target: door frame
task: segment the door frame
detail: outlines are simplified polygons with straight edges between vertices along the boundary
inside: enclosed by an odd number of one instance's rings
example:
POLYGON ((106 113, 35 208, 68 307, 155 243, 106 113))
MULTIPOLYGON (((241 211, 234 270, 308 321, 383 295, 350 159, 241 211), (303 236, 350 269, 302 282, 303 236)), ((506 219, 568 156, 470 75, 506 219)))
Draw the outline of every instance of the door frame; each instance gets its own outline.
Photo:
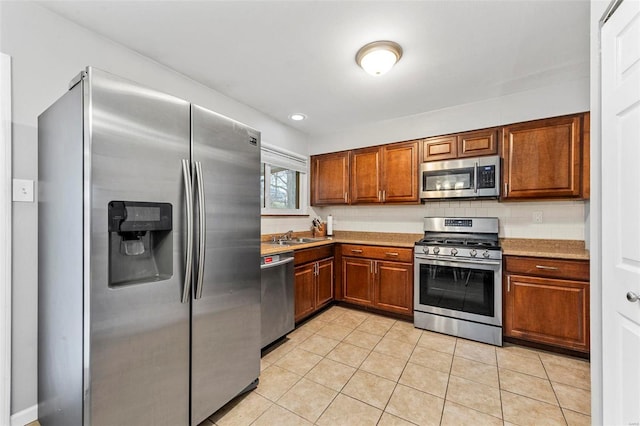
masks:
MULTIPOLYGON (((603 336, 610 335, 611 331, 604 328, 611 321, 605 321, 614 308, 611 299, 605 297, 603 288, 606 271, 602 253, 612 248, 604 245, 602 229, 602 224, 606 223, 605 208, 602 198, 602 177, 604 173, 605 165, 602 160, 603 145, 608 135, 603 132, 603 112, 602 107, 604 79, 603 73, 602 48, 603 39, 602 34, 603 27, 622 4, 638 0, 611 0, 604 10, 598 4, 596 11, 601 10, 602 14, 597 24, 597 32, 595 40, 598 54, 597 71, 592 67, 592 81, 595 81, 595 93, 593 84, 591 93, 592 97, 592 123, 597 122, 596 127, 591 128, 592 141, 596 137, 598 152, 596 163, 592 162, 592 167, 598 167, 597 179, 598 183, 597 216, 590 222, 596 225, 596 229, 598 241, 595 258, 592 250, 592 285, 595 269, 599 296, 600 308, 597 312, 599 316, 599 345, 594 365, 594 353, 592 349, 591 366, 592 391, 592 421, 596 424, 602 424, 613 419, 604 417, 606 412, 611 413, 611 405, 613 400, 622 397, 616 392, 611 392, 611 386, 605 393, 604 378, 612 372, 607 370, 612 364, 602 360, 606 358, 611 358, 611 354, 617 349, 605 346, 603 336), (593 115, 594 110, 598 115, 593 115)), ((592 9, 596 2, 592 0, 592 9)), ((595 177, 592 170, 592 182, 595 177)), ((592 55, 594 51, 592 43, 592 55)))
POLYGON ((0 174, 0 308, 2 312, 0 319, 0 424, 10 424, 11 382, 11 288, 12 284, 11 275, 11 255, 12 245, 11 241, 12 177, 11 160, 12 156, 11 107, 11 57, 0 51, 0 169, 5 171, 0 174))

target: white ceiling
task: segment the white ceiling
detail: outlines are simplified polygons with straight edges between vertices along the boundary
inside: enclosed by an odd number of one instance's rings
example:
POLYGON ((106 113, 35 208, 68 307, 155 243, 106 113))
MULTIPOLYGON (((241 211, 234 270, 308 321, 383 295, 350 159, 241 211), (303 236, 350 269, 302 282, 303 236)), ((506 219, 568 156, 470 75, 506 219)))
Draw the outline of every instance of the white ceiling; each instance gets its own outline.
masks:
POLYGON ((564 82, 589 76, 589 0, 362 1, 215 1, 48 1, 40 3, 52 11, 159 62, 187 76, 308 134, 326 133, 381 120, 405 116, 564 82), (386 76, 374 77, 366 74, 355 64, 354 55, 363 44, 380 39, 390 39, 402 45, 405 53, 400 62, 386 76), (287 119, 292 112, 302 112, 309 118, 298 124, 287 119))

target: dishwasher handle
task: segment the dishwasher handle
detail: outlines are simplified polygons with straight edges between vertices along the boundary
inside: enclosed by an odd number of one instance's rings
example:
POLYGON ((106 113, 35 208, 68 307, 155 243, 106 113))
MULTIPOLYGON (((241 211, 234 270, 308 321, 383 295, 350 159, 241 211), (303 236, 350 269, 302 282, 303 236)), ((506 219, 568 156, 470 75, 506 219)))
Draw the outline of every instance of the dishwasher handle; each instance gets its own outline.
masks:
POLYGON ((263 264, 261 265, 261 269, 267 269, 289 263, 294 261, 294 257, 290 257, 283 260, 280 260, 275 262, 263 264))

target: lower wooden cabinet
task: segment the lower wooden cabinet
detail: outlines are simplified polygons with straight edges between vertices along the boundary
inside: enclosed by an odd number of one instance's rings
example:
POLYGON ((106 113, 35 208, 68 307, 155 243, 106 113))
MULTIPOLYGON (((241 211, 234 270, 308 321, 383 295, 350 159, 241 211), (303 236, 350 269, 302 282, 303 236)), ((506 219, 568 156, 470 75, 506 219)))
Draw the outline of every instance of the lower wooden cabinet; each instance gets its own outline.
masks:
POLYGON ((316 297, 316 309, 325 305, 334 299, 334 258, 332 257, 317 262, 316 275, 316 286, 317 290, 316 297))
POLYGON ((316 303, 315 290, 316 286, 315 281, 315 263, 305 265, 296 267, 295 268, 294 276, 295 274, 294 305, 294 318, 296 322, 314 312, 316 303))
POLYGON ((406 261, 412 258, 411 249, 400 249, 392 247, 348 245, 342 245, 342 300, 359 305, 375 307, 382 310, 409 315, 413 313, 413 264, 406 261), (398 258, 404 261, 384 260, 377 260, 381 259, 398 258))
POLYGON ((399 262, 394 262, 376 261, 374 269, 377 280, 374 284, 374 306, 380 309, 407 314, 413 314, 413 265, 399 262))
POLYGON ((373 304, 373 296, 372 292, 373 282, 373 276, 372 272, 373 268, 373 261, 366 259, 343 257, 342 263, 343 285, 343 300, 358 304, 369 305, 373 304))
POLYGON ((504 289, 504 336, 550 345, 582 352, 589 352, 589 261, 560 260, 540 258, 507 256, 505 260, 504 289))
POLYGON ((310 315, 330 302, 334 299, 334 268, 333 247, 320 247, 295 252, 295 261, 296 265, 294 270, 295 278, 294 318, 296 322, 310 315))

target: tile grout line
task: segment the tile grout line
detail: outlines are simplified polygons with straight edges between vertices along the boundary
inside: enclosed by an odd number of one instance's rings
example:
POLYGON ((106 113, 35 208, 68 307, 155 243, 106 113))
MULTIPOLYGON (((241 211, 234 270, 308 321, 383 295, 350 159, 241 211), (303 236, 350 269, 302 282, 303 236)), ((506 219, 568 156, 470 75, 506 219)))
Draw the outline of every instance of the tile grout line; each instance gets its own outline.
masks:
MULTIPOLYGON (((374 352, 381 355, 386 355, 404 362, 403 367, 398 377, 394 382, 393 388, 387 401, 378 419, 377 424, 381 423, 383 414, 394 415, 386 411, 394 394, 401 384, 417 391, 432 395, 438 398, 438 396, 414 387, 414 386, 399 383, 407 370, 408 365, 418 346, 422 346, 418 344, 425 332, 422 332, 415 343, 412 343, 412 348, 408 358, 398 358, 379 351, 375 350, 385 338, 402 343, 409 343, 409 340, 404 340, 406 336, 402 336, 404 329, 395 326, 404 322, 394 320, 386 330, 382 336, 368 331, 375 330, 375 326, 367 330, 358 330, 371 320, 375 320, 375 316, 367 312, 361 321, 354 327, 352 322, 348 327, 336 322, 341 317, 349 311, 338 313, 331 321, 327 321, 320 316, 310 320, 312 321, 317 320, 325 325, 320 326, 316 325, 312 326, 315 329, 306 329, 309 335, 291 346, 291 348, 272 363, 267 363, 265 370, 274 365, 280 368, 276 363, 297 348, 313 354, 320 356, 320 360, 316 363, 278 398, 278 401, 304 378, 310 381, 333 391, 336 393, 313 424, 317 424, 318 420, 326 413, 328 409, 336 400, 339 394, 370 407, 380 410, 381 409, 357 398, 343 393, 343 391, 348 384, 358 372, 367 373, 388 380, 388 378, 377 373, 361 369, 362 365, 366 360, 374 352), (335 390, 312 380, 307 377, 310 372, 323 360, 327 360, 332 361, 353 369, 353 371, 345 383, 341 385, 339 390, 335 390), (363 360, 355 367, 346 363, 328 358, 328 355, 341 343, 348 344, 367 352, 363 360), (314 336, 319 336, 326 339, 331 339, 338 342, 326 354, 321 356, 313 352, 298 347, 314 336), (353 335, 355 331, 376 337, 378 340, 371 348, 359 346, 345 341, 349 336, 353 335), (349 333, 339 339, 325 336, 318 333, 330 325, 335 325, 350 329, 349 333), (401 335, 401 339, 396 339, 397 335, 401 335), (399 333, 390 333, 394 330, 399 333)), ((453 373, 453 363, 456 357, 456 351, 459 345, 459 339, 456 339, 451 357, 451 363, 449 366, 443 401, 443 406, 440 417, 440 424, 442 424, 451 379, 451 376, 459 377, 453 373)), ((505 414, 504 409, 503 392, 511 392, 503 389, 501 379, 498 351, 495 348, 494 352, 495 362, 498 379, 498 387, 501 415, 503 424, 506 420, 504 418, 505 414)), ((540 355, 536 354, 532 359, 536 359, 542 364, 545 375, 546 381, 552 388, 557 405, 561 410, 564 422, 568 424, 564 409, 560 404, 559 398, 553 383, 550 378, 547 366, 542 360, 540 355)), ((536 379, 545 379, 530 373, 509 368, 505 368, 505 370, 536 379)), ((513 392, 516 395, 543 403, 553 405, 551 403, 526 395, 522 395, 519 393, 513 392)), ((271 400, 264 397, 271 402, 270 407, 275 405, 288 411, 299 417, 299 415, 271 400)), ((478 361, 472 358, 467 358, 463 356, 461 358, 482 363, 486 365, 493 365, 482 361, 478 361)), ((461 406, 479 413, 488 414, 473 408, 463 405, 461 406)), ((566 410, 585 416, 589 415, 578 411, 568 409, 566 410)), ((447 354, 448 352, 439 351, 428 346, 424 348, 447 354)), ((582 387, 567 385, 569 387, 585 391, 582 387)), ((571 370, 580 370, 570 365, 565 368, 571 370)), ((466 379, 479 384, 486 385, 486 383, 478 382, 474 380, 466 379)), ((258 418, 251 423, 255 423, 258 419, 264 415, 264 411, 258 418)), ((523 357, 527 357, 518 353, 512 354, 523 357)), ((559 366, 565 369, 564 365, 559 366)), ((297 375, 299 373, 291 372, 297 375)), ((404 417, 399 417, 405 420, 404 417)), ((287 371, 291 370, 283 369, 287 371)))
POLYGON ((456 338, 455 341, 452 355, 451 364, 449 369, 449 373, 447 377, 447 384, 445 389, 443 406, 440 418, 440 423, 438 424, 442 425, 443 420, 444 416, 444 411, 446 406, 447 400, 447 396, 449 388, 449 385, 452 373, 453 368, 453 364, 458 343, 458 338, 456 338))
POLYGON ((505 417, 503 401, 502 394, 502 385, 500 379, 500 367, 498 358, 498 354, 497 350, 495 350, 496 364, 496 369, 498 377, 498 390, 500 402, 500 407, 502 420, 503 424, 506 422, 505 417))
POLYGON ((569 424, 565 415, 564 410, 559 400, 555 387, 554 387, 548 372, 545 364, 541 357, 540 360, 550 385, 555 398, 558 404, 558 406, 562 415, 563 419, 567 425, 569 424))

